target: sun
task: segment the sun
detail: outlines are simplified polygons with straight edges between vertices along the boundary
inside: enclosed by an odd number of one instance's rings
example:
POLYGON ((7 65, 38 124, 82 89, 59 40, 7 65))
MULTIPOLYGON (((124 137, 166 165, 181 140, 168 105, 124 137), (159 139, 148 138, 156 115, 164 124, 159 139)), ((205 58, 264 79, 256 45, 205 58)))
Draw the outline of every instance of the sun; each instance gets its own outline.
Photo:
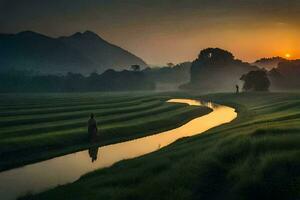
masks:
POLYGON ((291 58, 291 54, 287 53, 285 55, 286 58, 291 58))

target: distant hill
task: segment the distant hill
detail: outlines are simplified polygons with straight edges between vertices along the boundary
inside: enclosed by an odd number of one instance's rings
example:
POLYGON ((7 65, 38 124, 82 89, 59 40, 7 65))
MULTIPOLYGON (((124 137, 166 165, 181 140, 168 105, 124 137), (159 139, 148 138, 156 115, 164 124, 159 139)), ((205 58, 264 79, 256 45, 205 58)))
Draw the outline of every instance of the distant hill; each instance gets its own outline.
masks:
POLYGON ((273 88, 274 89, 285 89, 283 90, 295 89, 299 90, 300 88, 300 78, 299 80, 300 74, 300 60, 290 60, 292 61, 279 62, 278 67, 271 70, 268 75, 269 75, 273 88))
POLYGON ((191 79, 190 83, 181 86, 182 89, 197 90, 205 92, 224 91, 234 91, 235 85, 240 83, 240 79, 242 75, 251 71, 259 68, 248 63, 243 62, 234 58, 234 56, 229 52, 225 50, 217 48, 208 48, 201 51, 197 59, 193 61, 191 68, 191 79))
POLYGON ((264 68, 270 70, 273 68, 276 68, 280 62, 284 62, 287 61, 287 60, 281 57, 274 57, 270 58, 263 58, 258 60, 253 63, 253 65, 255 65, 261 68, 264 68))
POLYGON ((90 31, 87 31, 83 33, 76 33, 73 35, 65 37, 54 38, 30 31, 26 31, 16 34, 0 34, 0 71, 11 69, 20 70, 29 70, 38 71, 42 73, 62 73, 73 72, 86 74, 95 71, 102 72, 110 68, 119 70, 128 68, 130 66, 136 64, 146 68, 147 64, 141 59, 127 51, 119 47, 109 43, 101 38, 96 34, 90 31))

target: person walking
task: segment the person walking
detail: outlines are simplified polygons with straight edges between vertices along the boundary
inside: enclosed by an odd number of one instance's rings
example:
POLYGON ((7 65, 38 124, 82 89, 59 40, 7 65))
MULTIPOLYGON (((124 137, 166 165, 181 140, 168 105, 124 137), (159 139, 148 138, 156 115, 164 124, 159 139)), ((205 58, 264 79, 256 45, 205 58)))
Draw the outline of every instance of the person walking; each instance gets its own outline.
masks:
POLYGON ((94 117, 94 115, 95 114, 91 113, 90 118, 88 121, 88 132, 89 136, 92 140, 96 139, 98 130, 97 125, 97 123, 94 117))

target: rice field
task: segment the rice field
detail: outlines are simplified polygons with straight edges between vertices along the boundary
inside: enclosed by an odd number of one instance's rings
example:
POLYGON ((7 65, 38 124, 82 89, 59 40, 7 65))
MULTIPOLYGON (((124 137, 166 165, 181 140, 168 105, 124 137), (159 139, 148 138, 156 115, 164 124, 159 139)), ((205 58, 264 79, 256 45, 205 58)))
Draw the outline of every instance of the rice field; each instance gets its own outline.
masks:
POLYGON ((200 96, 197 98, 209 100, 235 107, 239 114, 237 119, 231 123, 211 130, 201 135, 183 139, 169 146, 151 154, 139 158, 123 161, 109 168, 89 173, 76 182, 59 187, 37 195, 24 197, 23 199, 36 199, 40 200, 57 199, 75 199, 79 200, 90 199, 158 199, 162 200, 173 199, 179 200, 190 199, 231 199, 248 200, 257 199, 300 199, 300 93, 250 93, 237 95, 233 94, 216 94, 200 96))
POLYGON ((95 145, 104 145, 140 137, 179 126, 182 124, 195 117, 210 112, 209 108, 202 108, 179 104, 165 103, 171 96, 162 94, 130 93, 86 93, 82 94, 0 94, 0 171, 33 162, 46 159, 87 148, 92 145, 88 140, 87 127, 87 123, 90 113, 94 113, 98 124, 100 141, 95 145))

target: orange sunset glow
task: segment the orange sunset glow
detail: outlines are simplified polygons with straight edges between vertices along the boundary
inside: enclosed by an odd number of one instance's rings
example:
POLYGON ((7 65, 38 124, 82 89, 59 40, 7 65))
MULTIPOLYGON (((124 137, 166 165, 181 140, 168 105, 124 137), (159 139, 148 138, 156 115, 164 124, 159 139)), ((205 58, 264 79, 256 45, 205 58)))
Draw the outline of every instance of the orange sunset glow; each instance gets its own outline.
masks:
POLYGON ((133 3, 128 3, 121 1, 110 1, 103 4, 97 1, 92 0, 93 4, 82 1, 73 3, 59 6, 51 1, 47 1, 37 6, 31 6, 31 3, 13 3, 17 0, 6 1, 0 16, 0 28, 8 32, 17 32, 21 30, 33 30, 54 37, 71 34, 78 31, 91 30, 110 42, 118 45, 143 58, 147 63, 160 65, 170 62, 176 63, 194 59, 201 49, 208 47, 218 47, 230 50, 237 58, 252 62, 262 57, 280 56, 295 59, 300 57, 300 42, 299 1, 273 1, 269 0, 263 1, 256 0, 252 1, 239 1, 221 0, 217 5, 212 1, 201 1, 191 0, 180 2, 167 0, 163 2, 155 0, 151 1, 137 1, 133 3), (69 7, 68 12, 61 12, 62 7, 69 7), (15 12, 26 17, 16 17, 15 12), (34 17, 39 15, 44 17, 34 17), (26 20, 32 18, 36 20, 26 20))

